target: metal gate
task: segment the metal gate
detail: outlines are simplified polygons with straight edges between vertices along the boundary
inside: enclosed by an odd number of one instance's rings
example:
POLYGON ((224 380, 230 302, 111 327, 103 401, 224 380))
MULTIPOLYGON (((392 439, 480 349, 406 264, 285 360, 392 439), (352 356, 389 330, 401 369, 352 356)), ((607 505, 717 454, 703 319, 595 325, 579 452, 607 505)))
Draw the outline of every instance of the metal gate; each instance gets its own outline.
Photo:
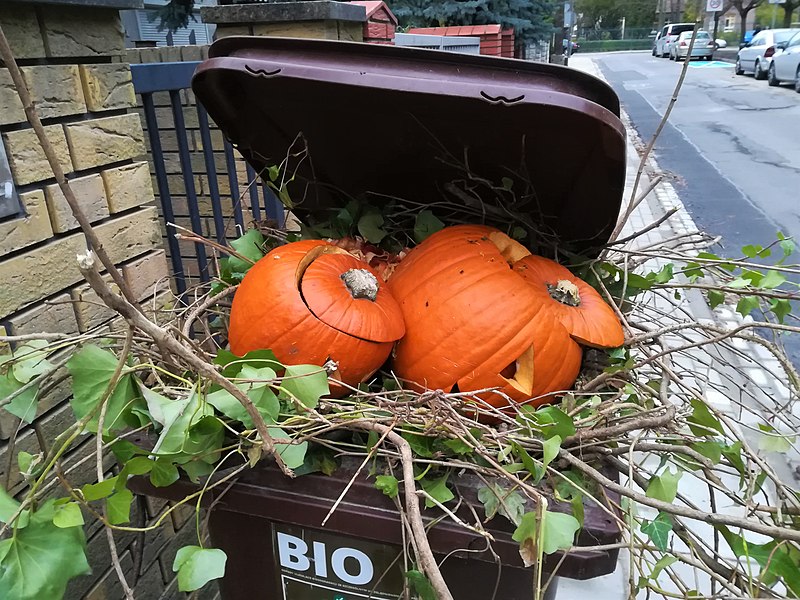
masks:
POLYGON ((179 295, 186 291, 188 282, 208 282, 216 275, 214 265, 210 259, 206 245, 193 241, 193 254, 179 243, 173 199, 177 190, 185 201, 188 228, 195 233, 213 240, 223 246, 240 235, 250 219, 257 222, 265 216, 280 222, 283 216, 283 207, 271 190, 259 180, 254 170, 248 165, 243 169, 247 179, 241 181, 237 171, 237 164, 242 165, 229 141, 223 140, 224 162, 212 143, 212 132, 217 129, 198 100, 193 107, 181 97, 181 91, 190 89, 191 78, 199 62, 135 63, 131 67, 135 92, 140 98, 150 148, 148 155, 155 179, 176 291, 179 295), (164 143, 174 144, 179 164, 180 178, 168 173, 164 143), (200 206, 193 163, 203 165, 203 198, 209 199, 210 211, 200 206), (199 143, 191 147, 186 121, 196 116, 196 126, 191 133, 199 137, 199 143), (156 98, 163 99, 169 96, 165 106, 157 106, 156 98), (226 174, 217 174, 220 161, 224 164, 226 174), (169 120, 168 126, 161 122, 169 120))

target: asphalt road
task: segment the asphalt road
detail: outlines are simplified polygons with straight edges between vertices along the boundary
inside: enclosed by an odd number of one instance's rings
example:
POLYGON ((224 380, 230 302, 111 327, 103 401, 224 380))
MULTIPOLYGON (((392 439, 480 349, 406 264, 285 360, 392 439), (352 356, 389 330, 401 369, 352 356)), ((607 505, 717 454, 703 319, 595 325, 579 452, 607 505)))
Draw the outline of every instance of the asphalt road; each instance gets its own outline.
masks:
MULTIPOLYGON (((736 257, 745 244, 770 245, 779 231, 800 241, 800 96, 789 87, 770 88, 765 81, 756 81, 750 76, 735 76, 731 63, 692 61, 675 107, 655 147, 656 158, 662 168, 673 176, 673 185, 695 221, 702 230, 721 237, 721 254, 736 257)), ((608 53, 591 55, 618 94, 635 128, 643 140, 650 141, 671 98, 682 64, 651 56, 649 52, 639 53, 608 53)), ((800 336, 795 336, 786 346, 796 365, 800 365, 800 336)))

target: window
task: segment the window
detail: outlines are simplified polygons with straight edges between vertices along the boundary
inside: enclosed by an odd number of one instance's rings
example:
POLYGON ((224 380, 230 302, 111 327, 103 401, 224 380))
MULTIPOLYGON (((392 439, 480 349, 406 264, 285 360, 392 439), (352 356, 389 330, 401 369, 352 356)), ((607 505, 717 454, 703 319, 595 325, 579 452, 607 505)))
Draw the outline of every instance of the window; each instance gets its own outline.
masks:
POLYGON ((792 38, 788 45, 788 47, 795 47, 800 46, 800 33, 798 33, 792 38))
POLYGON ((774 34, 774 42, 775 44, 783 42, 790 40, 792 36, 795 32, 793 31, 775 31, 774 34))
POLYGON ((762 46, 766 45, 766 34, 760 33, 754 37, 751 41, 751 46, 762 46))
POLYGON ((730 15, 725 17, 724 26, 724 32, 733 32, 735 28, 735 16, 730 15))

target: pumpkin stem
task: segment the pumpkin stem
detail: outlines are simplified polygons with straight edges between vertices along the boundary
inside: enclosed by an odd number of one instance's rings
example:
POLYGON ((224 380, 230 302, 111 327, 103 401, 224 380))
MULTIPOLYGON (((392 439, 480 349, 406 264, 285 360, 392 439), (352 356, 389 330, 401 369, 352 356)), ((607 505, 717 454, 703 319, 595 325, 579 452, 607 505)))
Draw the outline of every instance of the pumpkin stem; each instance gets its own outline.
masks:
POLYGON ((379 287, 378 280, 372 273, 365 269, 351 269, 339 276, 354 299, 364 298, 374 302, 377 296, 379 287))
POLYGON ((572 282, 568 280, 559 280, 555 285, 547 283, 547 288, 551 297, 561 303, 566 305, 575 307, 580 305, 581 301, 578 287, 572 282))

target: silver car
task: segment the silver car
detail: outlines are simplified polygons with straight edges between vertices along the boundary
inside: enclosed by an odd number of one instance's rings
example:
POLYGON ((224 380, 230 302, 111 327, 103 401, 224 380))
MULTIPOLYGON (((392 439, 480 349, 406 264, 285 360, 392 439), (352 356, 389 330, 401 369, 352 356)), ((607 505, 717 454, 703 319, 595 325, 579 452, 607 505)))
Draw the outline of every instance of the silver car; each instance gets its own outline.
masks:
MULTIPOLYGON (((691 58, 698 58, 707 60, 711 60, 715 48, 715 44, 709 33, 704 31, 698 31, 692 49, 691 58)), ((687 57, 693 34, 693 31, 681 32, 670 48, 670 60, 674 60, 679 61, 687 57)))
POLYGON ((770 86, 776 86, 782 83, 793 83, 795 91, 800 92, 800 30, 787 42, 782 42, 778 44, 778 48, 784 51, 775 55, 768 69, 768 82, 770 86))
POLYGON ((800 32, 800 29, 775 29, 762 31, 755 35, 750 42, 740 49, 736 59, 735 74, 740 75, 753 72, 755 79, 759 80, 766 79, 772 58, 781 51, 777 46, 783 42, 788 42, 796 32, 800 32))
POLYGON ((677 39, 680 33, 687 31, 692 31, 694 28, 694 23, 666 24, 657 35, 652 50, 652 56, 669 57, 671 44, 677 39))

